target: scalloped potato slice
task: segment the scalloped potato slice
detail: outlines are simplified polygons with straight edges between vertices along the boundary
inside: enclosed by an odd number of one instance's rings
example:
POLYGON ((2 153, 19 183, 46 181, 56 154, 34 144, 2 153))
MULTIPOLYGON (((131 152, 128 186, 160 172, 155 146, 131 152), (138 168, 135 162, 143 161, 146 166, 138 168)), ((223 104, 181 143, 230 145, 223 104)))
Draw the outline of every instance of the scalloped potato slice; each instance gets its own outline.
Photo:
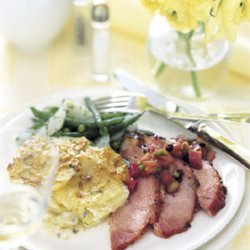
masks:
POLYGON ((79 183, 82 179, 75 177, 63 188, 54 192, 53 194, 57 202, 57 203, 61 204, 78 217, 82 221, 84 228, 87 228, 95 225, 105 220, 110 213, 113 212, 125 202, 128 196, 128 190, 122 183, 106 174, 107 175, 103 174, 101 180, 98 176, 91 180, 79 191, 79 183))
POLYGON ((8 165, 7 169, 10 179, 14 182, 28 184, 36 186, 42 184, 54 169, 57 168, 58 163, 59 155, 58 149, 52 139, 48 137, 35 136, 30 140, 26 141, 19 149, 16 155, 13 160, 13 162, 8 165))

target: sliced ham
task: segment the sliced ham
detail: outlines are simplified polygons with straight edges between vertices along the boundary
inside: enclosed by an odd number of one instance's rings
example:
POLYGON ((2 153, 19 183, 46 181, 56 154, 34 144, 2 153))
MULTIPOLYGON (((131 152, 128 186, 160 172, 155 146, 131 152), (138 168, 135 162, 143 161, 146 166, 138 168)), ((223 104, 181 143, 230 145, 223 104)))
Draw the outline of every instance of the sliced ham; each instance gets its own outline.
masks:
POLYGON ((196 181, 191 169, 181 160, 176 160, 169 168, 181 170, 183 172, 183 176, 178 191, 172 194, 165 193, 162 198, 162 203, 160 209, 160 214, 159 219, 154 225, 154 233, 158 236, 167 238, 175 234, 180 233, 187 230, 190 226, 196 207, 196 181))
POLYGON ((125 135, 124 139, 122 144, 120 153, 122 157, 130 161, 130 163, 133 163, 139 160, 143 157, 145 153, 150 152, 154 152, 155 150, 165 148, 167 144, 165 138, 154 135, 148 136, 141 132, 132 132, 125 135))
POLYGON ((149 224, 153 224, 156 220, 158 216, 159 211, 160 193, 160 186, 159 182, 156 177, 152 176, 139 178, 138 183, 136 191, 130 195, 128 202, 124 206, 120 208, 111 216, 109 221, 110 225, 110 231, 112 250, 120 250, 125 249, 128 245, 132 243, 142 236, 146 229, 149 224))
POLYGON ((121 147, 120 154, 123 158, 128 160, 131 163, 135 163, 143 157, 145 152, 144 151, 144 143, 143 145, 144 140, 144 136, 141 133, 137 132, 139 133, 134 132, 136 133, 129 133, 125 135, 123 142, 121 147))
POLYGON ((135 188, 137 184, 137 189, 134 193, 132 188, 130 198, 124 207, 118 209, 112 216, 110 220, 110 227, 112 246, 113 250, 118 250, 123 249, 140 237, 146 229, 148 224, 153 224, 154 233, 158 236, 166 238, 185 231, 189 228, 195 212, 200 207, 213 217, 221 209, 225 206, 225 188, 218 173, 213 167, 211 162, 215 156, 215 152, 210 149, 207 144, 199 139, 193 140, 189 140, 183 137, 174 138, 169 140, 155 135, 152 136, 146 135, 142 132, 128 133, 124 138, 121 150, 122 157, 130 161, 132 167, 132 163, 137 163, 140 168, 140 174, 136 174, 133 168, 130 169, 130 176, 136 178, 132 180, 135 188), (177 176, 175 170, 180 170, 180 177, 177 176))
POLYGON ((200 169, 194 169, 193 171, 196 177, 199 182, 199 186, 197 189, 197 193, 198 201, 200 205, 209 215, 213 216, 217 214, 219 210, 221 210, 225 205, 225 196, 226 190, 222 183, 221 179, 218 173, 213 167, 210 161, 203 161, 202 168, 200 169))
POLYGON ((141 132, 132 132, 134 133, 129 133, 125 135, 121 148, 120 153, 122 157, 130 162, 131 164, 140 162, 144 164, 145 169, 144 169, 147 174, 153 174, 157 172, 158 167, 166 167, 170 165, 174 160, 170 153, 168 153, 165 149, 167 145, 165 138, 154 135, 148 136, 141 132), (161 149, 165 150, 168 155, 158 157, 154 157, 154 153, 161 149))

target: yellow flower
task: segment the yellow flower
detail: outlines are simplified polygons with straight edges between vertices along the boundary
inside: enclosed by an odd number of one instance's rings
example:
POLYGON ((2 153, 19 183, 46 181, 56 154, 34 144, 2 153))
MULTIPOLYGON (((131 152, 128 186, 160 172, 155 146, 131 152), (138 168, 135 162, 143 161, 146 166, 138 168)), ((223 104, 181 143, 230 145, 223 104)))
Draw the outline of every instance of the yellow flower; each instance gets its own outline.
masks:
POLYGON ((214 0, 192 0, 187 2, 191 2, 193 13, 197 18, 200 22, 205 22, 209 19, 210 15, 210 12, 214 5, 214 0))
POLYGON ((212 9, 214 1, 212 0, 171 0, 173 1, 167 0, 159 0, 160 6, 159 10, 160 14, 166 17, 172 26, 181 31, 185 31, 194 29, 198 26, 199 22, 204 22, 208 20, 210 11, 212 9))
POLYGON ((160 0, 161 5, 159 9, 159 13, 167 18, 170 24, 178 30, 182 31, 186 30, 195 29, 197 26, 197 20, 194 16, 192 12, 191 5, 187 4, 187 0, 180 0, 168 1, 160 0))
POLYGON ((161 15, 166 17, 169 23, 176 29, 180 31, 185 32, 192 30, 196 28, 200 22, 205 22, 205 36, 206 40, 211 40, 215 38, 220 38, 224 37, 231 40, 235 38, 236 31, 239 23, 245 21, 250 20, 250 0, 140 0, 145 7, 152 11, 158 11, 161 15))
POLYGON ((230 40, 234 40, 236 36, 236 33, 239 22, 240 23, 243 21, 250 20, 250 0, 216 0, 215 5, 213 9, 213 13, 206 24, 206 40, 209 40, 221 38, 226 38, 230 40))
POLYGON ((243 21, 249 21, 250 19, 250 0, 240 0, 242 1, 237 1, 238 3, 237 7, 236 5, 236 10, 234 14, 233 19, 235 23, 239 23, 243 21))
POLYGON ((145 7, 149 9, 149 10, 153 12, 154 11, 158 9, 159 9, 160 5, 159 0, 140 0, 145 7))

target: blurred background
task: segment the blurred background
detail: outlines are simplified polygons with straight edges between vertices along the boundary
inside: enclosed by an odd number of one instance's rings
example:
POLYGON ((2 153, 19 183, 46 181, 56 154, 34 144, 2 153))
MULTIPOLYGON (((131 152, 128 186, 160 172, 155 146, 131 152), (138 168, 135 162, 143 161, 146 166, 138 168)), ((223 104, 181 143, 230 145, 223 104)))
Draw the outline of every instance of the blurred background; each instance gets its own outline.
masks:
MULTIPOLYGON (((95 28, 93 24, 93 4, 97 4, 104 1, 71 0, 0 0, 0 111, 8 110, 30 99, 65 88, 101 85, 105 84, 110 85, 115 84, 110 75, 103 83, 95 80, 92 76, 93 70, 103 70, 110 74, 116 68, 120 67, 126 69, 148 84, 154 85, 155 83, 150 74, 150 68, 146 52, 148 31, 152 16, 148 11, 143 8, 138 0, 113 0, 105 1, 108 5, 108 14, 106 18, 104 27, 95 28), (103 66, 103 60, 108 62, 103 66), (100 69, 98 67, 105 67, 100 69)), ((217 95, 204 101, 200 104, 213 111, 224 110, 238 112, 248 111, 249 104, 250 76, 248 61, 250 57, 250 24, 246 23, 239 28, 237 40, 232 45, 228 74, 223 87, 217 95), (213 100, 220 99, 220 105, 213 100)))

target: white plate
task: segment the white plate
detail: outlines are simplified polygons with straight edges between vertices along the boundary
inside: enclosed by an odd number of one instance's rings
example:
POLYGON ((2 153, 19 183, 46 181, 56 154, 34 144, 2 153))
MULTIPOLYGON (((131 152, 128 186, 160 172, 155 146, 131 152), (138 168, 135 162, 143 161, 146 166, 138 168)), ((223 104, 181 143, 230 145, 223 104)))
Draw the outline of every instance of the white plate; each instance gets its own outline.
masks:
MULTIPOLYGON (((192 227, 186 232, 174 236, 168 239, 162 239, 155 236, 150 230, 139 240, 134 244, 129 247, 129 249, 138 250, 164 249, 181 250, 195 249, 203 245, 212 239, 224 229, 232 219, 238 210, 245 192, 245 171, 233 160, 227 155, 218 151, 214 165, 219 172, 228 191, 226 198, 226 207, 218 213, 215 217, 211 217, 202 211, 197 212, 192 223, 192 227)), ((109 88, 99 88, 87 90, 85 89, 68 91, 54 95, 45 97, 14 112, 1 119, 0 123, 1 133, 0 141, 1 167, 3 170, 11 160, 16 150, 15 140, 16 136, 30 124, 30 114, 28 106, 33 105, 40 107, 57 103, 63 98, 71 97, 78 98, 82 98, 86 95, 90 95, 94 97, 107 95, 114 91, 109 88)), ((57 249, 64 250, 72 249, 76 250, 80 249, 93 250, 106 250, 110 249, 110 244, 108 226, 107 222, 95 228, 89 229, 70 240, 60 240, 51 237, 41 228, 26 242, 31 249, 40 249, 53 250, 57 249)), ((192 134, 160 116, 150 114, 146 114, 139 120, 139 127, 145 129, 153 131, 157 134, 168 138, 183 134, 189 136, 193 136, 192 134)), ((6 174, 1 176, 0 183, 2 178, 6 178, 6 174)))

